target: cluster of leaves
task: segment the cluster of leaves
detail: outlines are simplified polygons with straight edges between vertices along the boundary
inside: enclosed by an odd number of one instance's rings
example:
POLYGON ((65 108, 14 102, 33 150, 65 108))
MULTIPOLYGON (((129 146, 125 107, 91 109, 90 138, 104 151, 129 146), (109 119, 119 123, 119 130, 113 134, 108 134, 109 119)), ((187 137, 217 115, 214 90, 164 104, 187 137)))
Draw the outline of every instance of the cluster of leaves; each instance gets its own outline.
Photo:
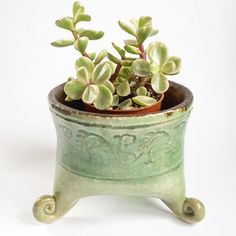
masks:
POLYGON ((74 39, 60 40, 52 43, 53 46, 62 47, 73 45, 80 52, 81 56, 75 63, 76 71, 76 79, 70 77, 65 85, 64 90, 67 96, 65 100, 70 101, 82 99, 83 103, 92 104, 99 110, 110 109, 131 109, 135 107, 143 107, 150 106, 156 103, 157 94, 161 94, 167 91, 170 86, 166 75, 174 75, 180 72, 181 60, 179 57, 168 56, 168 50, 164 43, 156 42, 150 43, 145 51, 144 43, 147 38, 157 34, 158 30, 154 29, 152 25, 152 18, 147 16, 143 16, 138 19, 131 20, 129 24, 119 21, 119 27, 134 38, 125 40, 123 48, 113 42, 112 45, 117 52, 119 57, 113 55, 105 50, 102 50, 96 57, 96 53, 88 53, 87 48, 89 40, 94 40, 102 38, 104 34, 102 31, 89 30, 77 27, 79 22, 84 21, 90 21, 91 17, 85 13, 85 9, 79 2, 75 2, 73 6, 73 17, 65 17, 56 21, 56 25, 72 32, 74 39), (107 57, 108 61, 102 61, 107 57))

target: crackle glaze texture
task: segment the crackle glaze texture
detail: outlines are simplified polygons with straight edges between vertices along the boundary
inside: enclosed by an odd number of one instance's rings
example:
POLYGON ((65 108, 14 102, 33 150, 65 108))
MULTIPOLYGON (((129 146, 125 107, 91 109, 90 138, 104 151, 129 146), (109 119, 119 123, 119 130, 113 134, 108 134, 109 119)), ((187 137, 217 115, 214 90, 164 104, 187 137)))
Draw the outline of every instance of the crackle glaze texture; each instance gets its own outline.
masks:
POLYGON ((84 112, 82 105, 72 104, 70 108, 64 101, 63 84, 50 91, 49 98, 50 107, 57 133, 57 164, 54 191, 54 196, 46 195, 37 200, 33 209, 36 219, 45 223, 50 223, 62 216, 81 198, 85 196, 114 194, 158 197, 181 219, 190 223, 199 222, 204 216, 204 205, 196 199, 185 197, 185 190, 183 166, 184 135, 188 118, 192 108, 192 93, 184 86, 171 82, 170 90, 165 94, 162 111, 145 115, 136 116, 126 115, 109 115, 84 112))

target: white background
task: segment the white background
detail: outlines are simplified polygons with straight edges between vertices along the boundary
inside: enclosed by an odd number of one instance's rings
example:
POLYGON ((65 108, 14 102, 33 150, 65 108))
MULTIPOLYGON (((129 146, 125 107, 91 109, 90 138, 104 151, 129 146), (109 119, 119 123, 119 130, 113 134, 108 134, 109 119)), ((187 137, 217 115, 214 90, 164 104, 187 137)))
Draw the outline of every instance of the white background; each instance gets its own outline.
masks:
POLYGON ((236 104, 236 75, 236 0, 146 0, 114 1, 102 0, 96 1, 84 0, 83 4, 87 7, 87 12, 93 16, 93 21, 88 23, 88 28, 101 29, 107 33, 102 40, 91 43, 91 49, 98 51, 104 48, 111 50, 110 41, 120 43, 128 36, 117 27, 118 18, 125 21, 131 18, 149 14, 160 31, 155 40, 164 41, 168 46, 171 54, 180 56, 183 61, 181 74, 173 79, 189 87, 195 95, 194 110, 190 118, 186 135, 185 162, 187 194, 200 199, 205 203, 207 214, 205 220, 195 225, 188 225, 176 219, 158 199, 115 197, 102 196, 83 199, 61 220, 51 225, 44 225, 36 222, 32 216, 31 210, 34 200, 44 194, 51 194, 53 186, 56 140, 55 130, 48 110, 47 95, 50 89, 65 81, 67 77, 74 74, 74 62, 78 55, 73 48, 56 49, 50 46, 50 42, 64 37, 68 38, 69 34, 53 25, 55 20, 71 13, 72 1, 46 0, 37 1, 33 0, 0 0, 0 79, 1 83, 0 148, 0 235, 58 235, 166 235, 235 235, 236 211, 236 104))

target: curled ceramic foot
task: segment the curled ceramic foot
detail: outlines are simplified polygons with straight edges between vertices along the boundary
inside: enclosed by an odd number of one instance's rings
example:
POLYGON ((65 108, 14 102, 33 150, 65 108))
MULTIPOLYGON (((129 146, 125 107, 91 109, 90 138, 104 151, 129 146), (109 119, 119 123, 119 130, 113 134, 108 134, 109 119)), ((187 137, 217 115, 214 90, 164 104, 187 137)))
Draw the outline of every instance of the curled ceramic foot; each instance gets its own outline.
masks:
POLYGON ((183 204, 183 215, 182 213, 179 217, 186 222, 191 223, 196 223, 202 220, 205 216, 205 208, 202 202, 197 199, 191 198, 186 198, 183 204))
POLYGON ((56 199, 54 196, 46 195, 45 195, 36 200, 35 204, 34 202, 33 210, 33 214, 36 219, 40 222, 45 223, 51 223, 55 221, 58 218, 56 212, 56 199))
POLYGON ((183 202, 181 204, 177 202, 169 202, 163 201, 177 217, 186 222, 192 224, 196 223, 200 221, 204 218, 205 214, 205 208, 202 202, 196 199, 192 198, 185 198, 183 202))

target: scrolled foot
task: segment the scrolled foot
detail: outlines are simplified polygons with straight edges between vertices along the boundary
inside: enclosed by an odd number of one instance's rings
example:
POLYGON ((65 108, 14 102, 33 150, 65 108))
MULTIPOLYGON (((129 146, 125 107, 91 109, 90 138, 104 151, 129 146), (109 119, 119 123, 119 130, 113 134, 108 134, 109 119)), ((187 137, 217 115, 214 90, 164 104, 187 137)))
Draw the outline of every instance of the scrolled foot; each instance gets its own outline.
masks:
POLYGON ((189 223, 196 223, 202 220, 205 216, 205 208, 202 202, 197 199, 193 198, 186 198, 183 204, 183 215, 180 215, 180 218, 185 221, 189 223))
POLYGON ((40 222, 45 223, 51 223, 55 221, 58 218, 56 214, 56 198, 53 196, 47 195, 45 195, 36 200, 33 207, 33 214, 36 219, 40 222))

